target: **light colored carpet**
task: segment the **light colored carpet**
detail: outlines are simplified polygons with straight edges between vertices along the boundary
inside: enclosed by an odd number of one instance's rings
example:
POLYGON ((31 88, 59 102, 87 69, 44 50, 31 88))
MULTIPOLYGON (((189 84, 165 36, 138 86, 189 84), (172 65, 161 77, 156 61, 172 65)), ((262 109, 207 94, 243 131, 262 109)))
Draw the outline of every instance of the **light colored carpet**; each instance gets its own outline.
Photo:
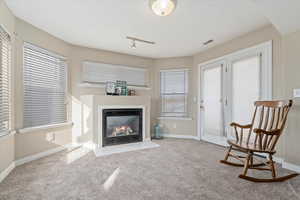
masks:
MULTIPOLYGON (((293 200, 300 199, 300 176, 287 182, 281 183, 253 183, 237 178, 242 169, 219 164, 219 160, 224 157, 224 148, 198 141, 175 139, 156 141, 161 147, 150 149, 111 155, 97 158, 92 153, 76 149, 72 151, 59 153, 18 167, 0 184, 0 200, 16 200, 20 199, 29 200, 46 200, 50 199, 65 200, 148 200, 203 200, 207 199, 218 200, 224 199, 231 200, 262 200, 266 199, 283 200, 293 200)), ((287 173, 287 170, 279 169, 279 173, 287 173)))

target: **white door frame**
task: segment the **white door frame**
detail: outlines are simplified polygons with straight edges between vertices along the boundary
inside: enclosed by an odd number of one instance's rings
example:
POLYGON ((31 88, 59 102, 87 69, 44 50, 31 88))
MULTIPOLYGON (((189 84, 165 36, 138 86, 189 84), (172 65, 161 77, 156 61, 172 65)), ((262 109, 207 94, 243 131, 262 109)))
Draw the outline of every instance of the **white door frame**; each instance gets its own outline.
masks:
MULTIPOLYGON (((262 53, 262 66, 264 66, 262 69, 262 73, 265 78, 261 82, 262 87, 266 88, 264 92, 261 94, 261 98, 267 100, 272 100, 272 78, 273 72, 272 68, 273 64, 273 59, 272 52, 273 48, 272 41, 268 41, 249 48, 243 49, 227 55, 198 64, 198 86, 200 86, 198 91, 197 114, 198 117, 197 122, 197 134, 201 141, 206 139, 203 137, 202 118, 202 114, 200 106, 201 106, 202 92, 201 87, 202 89, 203 73, 201 73, 206 66, 216 63, 220 62, 224 62, 224 65, 227 71, 229 66, 232 62, 232 61, 250 54, 258 53, 262 53)), ((225 121, 231 118, 229 116, 225 116, 224 122, 225 124, 224 128, 227 133, 229 132, 229 127, 228 122, 225 121)), ((226 141, 217 141, 211 140, 208 142, 212 142, 223 146, 227 146, 226 141)), ((223 91, 228 93, 231 89, 227 86, 224 85, 223 91)), ((227 107, 223 109, 230 109, 232 108, 225 106, 227 107)), ((226 98, 228 102, 228 97, 226 97, 226 98)), ((226 76, 227 78, 230 76, 226 76)), ((229 112, 224 112, 227 113, 229 112)))
POLYGON ((203 108, 201 108, 203 101, 204 92, 203 88, 204 84, 204 71, 210 69, 218 67, 221 67, 221 81, 220 79, 221 85, 221 98, 220 100, 222 104, 222 109, 221 118, 223 126, 223 130, 225 133, 225 127, 224 104, 225 96, 224 96, 226 88, 226 81, 224 80, 225 76, 224 76, 226 68, 227 68, 226 64, 226 60, 218 60, 218 61, 210 63, 201 67, 200 72, 200 124, 202 124, 202 126, 200 126, 200 138, 205 141, 218 144, 220 145, 224 145, 226 144, 226 140, 223 136, 217 137, 208 137, 210 136, 204 134, 204 112, 203 108))

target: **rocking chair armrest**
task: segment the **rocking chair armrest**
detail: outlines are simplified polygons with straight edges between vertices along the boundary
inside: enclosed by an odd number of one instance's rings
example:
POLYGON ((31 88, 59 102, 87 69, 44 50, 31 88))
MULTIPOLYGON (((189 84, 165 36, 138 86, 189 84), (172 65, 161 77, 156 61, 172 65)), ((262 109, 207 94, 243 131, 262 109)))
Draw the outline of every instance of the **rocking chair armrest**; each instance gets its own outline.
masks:
POLYGON ((274 135, 276 135, 280 134, 281 129, 280 131, 280 129, 276 129, 268 131, 261 129, 254 129, 254 133, 259 134, 274 135))
POLYGON ((244 129, 248 129, 252 128, 252 124, 243 125, 233 122, 230 124, 230 126, 235 127, 243 128, 244 129))

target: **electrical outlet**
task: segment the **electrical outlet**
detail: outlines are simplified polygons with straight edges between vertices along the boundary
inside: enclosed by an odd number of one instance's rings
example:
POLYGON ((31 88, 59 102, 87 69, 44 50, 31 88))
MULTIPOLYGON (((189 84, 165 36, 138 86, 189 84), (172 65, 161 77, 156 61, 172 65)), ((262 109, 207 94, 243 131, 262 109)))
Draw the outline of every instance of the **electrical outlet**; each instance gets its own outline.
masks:
POLYGON ((173 125, 173 128, 177 128, 177 124, 175 122, 173 125))

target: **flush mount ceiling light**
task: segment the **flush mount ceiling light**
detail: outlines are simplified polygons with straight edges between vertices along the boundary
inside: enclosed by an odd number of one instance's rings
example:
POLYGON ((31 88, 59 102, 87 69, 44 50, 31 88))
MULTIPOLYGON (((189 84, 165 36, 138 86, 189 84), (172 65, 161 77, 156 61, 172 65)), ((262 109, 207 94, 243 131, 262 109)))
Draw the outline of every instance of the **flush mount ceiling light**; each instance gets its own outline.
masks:
POLYGON ((177 4, 177 0, 149 0, 149 3, 150 7, 155 14, 161 16, 166 16, 172 13, 175 9, 177 4))
POLYGON ((126 39, 131 40, 131 46, 130 47, 134 49, 136 49, 136 42, 140 42, 154 45, 155 43, 155 42, 144 40, 134 37, 127 36, 126 39))

